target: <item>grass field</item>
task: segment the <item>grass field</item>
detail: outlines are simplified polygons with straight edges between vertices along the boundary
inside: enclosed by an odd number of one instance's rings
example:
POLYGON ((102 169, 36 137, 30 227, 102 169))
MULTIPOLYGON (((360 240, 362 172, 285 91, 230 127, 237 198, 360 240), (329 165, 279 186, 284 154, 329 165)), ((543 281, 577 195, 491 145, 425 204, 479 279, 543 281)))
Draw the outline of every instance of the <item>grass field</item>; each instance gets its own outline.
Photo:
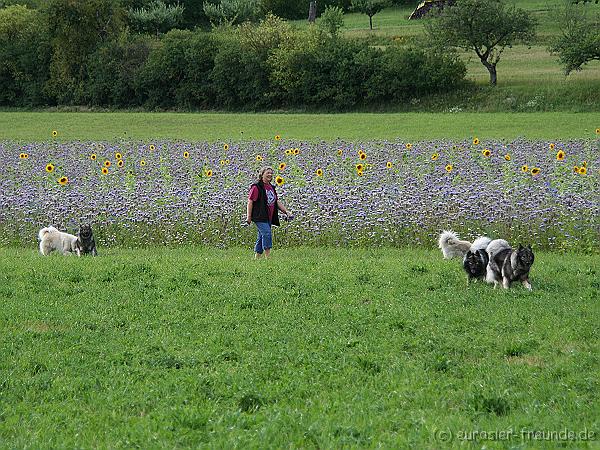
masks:
POLYGON ((600 125, 598 113, 450 113, 444 114, 422 113, 404 113, 376 114, 362 113, 340 114, 289 114, 147 113, 62 113, 40 112, 0 112, 0 140, 13 140, 26 142, 50 140, 53 129, 58 132, 57 141, 90 140, 112 141, 122 139, 168 139, 194 141, 215 141, 219 140, 240 141, 256 139, 271 139, 278 134, 284 138, 310 141, 343 139, 359 141, 400 138, 410 140, 463 139, 478 136, 483 139, 513 139, 517 137, 532 139, 574 139, 595 137, 595 131, 600 125))
POLYGON ((600 283, 596 257, 538 253, 532 272, 533 293, 518 286, 508 292, 477 284, 467 287, 458 261, 444 261, 438 251, 367 249, 276 249, 270 261, 252 261, 250 248, 221 251, 197 248, 134 250, 101 249, 98 258, 40 257, 34 249, 0 249, 0 446, 7 448, 176 448, 339 448, 343 447, 430 448, 465 445, 481 448, 596 447, 600 438, 600 346, 597 329, 600 283), (577 432, 575 438, 561 438, 557 432, 577 432))

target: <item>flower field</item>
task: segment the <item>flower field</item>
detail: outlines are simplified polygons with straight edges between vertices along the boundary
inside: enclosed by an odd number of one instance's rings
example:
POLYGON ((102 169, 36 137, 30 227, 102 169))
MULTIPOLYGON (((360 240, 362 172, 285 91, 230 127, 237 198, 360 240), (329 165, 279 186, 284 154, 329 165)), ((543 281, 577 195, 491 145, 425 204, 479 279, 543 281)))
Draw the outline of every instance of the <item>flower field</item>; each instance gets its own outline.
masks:
POLYGON ((274 168, 279 196, 297 218, 275 230, 275 246, 307 244, 398 246, 412 244, 433 247, 440 230, 450 227, 466 239, 482 234, 545 248, 597 251, 600 228, 600 141, 597 135, 586 140, 551 142, 517 140, 510 142, 490 141, 478 136, 462 142, 431 141, 427 142, 382 141, 360 142, 298 142, 275 137, 272 141, 198 143, 174 141, 131 142, 48 142, 25 144, 10 141, 0 142, 0 245, 34 245, 38 229, 49 224, 74 233, 81 222, 92 222, 99 246, 128 246, 204 244, 223 247, 247 245, 254 240, 254 229, 242 227, 248 189, 259 167, 268 165, 274 168))

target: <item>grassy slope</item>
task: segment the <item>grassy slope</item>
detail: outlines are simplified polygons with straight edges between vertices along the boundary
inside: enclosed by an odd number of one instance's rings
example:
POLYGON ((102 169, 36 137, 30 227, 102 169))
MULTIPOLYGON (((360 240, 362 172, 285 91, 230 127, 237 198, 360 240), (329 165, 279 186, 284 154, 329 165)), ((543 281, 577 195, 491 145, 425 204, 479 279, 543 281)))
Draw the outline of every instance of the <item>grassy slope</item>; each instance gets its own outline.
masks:
MULTIPOLYGON (((600 353, 597 329, 600 287, 594 256, 538 254, 532 274, 533 293, 519 286, 507 292, 478 284, 467 288, 458 261, 443 261, 437 251, 308 249, 276 250, 272 261, 250 261, 250 250, 215 251, 198 249, 106 250, 97 258, 39 257, 33 249, 0 249, 0 395, 0 442, 9 448, 144 447, 206 446, 212 448, 306 447, 337 448, 347 445, 392 448, 440 448, 434 430, 516 430, 598 430, 600 353)), ((518 436, 510 444, 532 445, 518 436)), ((558 443, 541 442, 550 449, 558 443)))
POLYGON ((311 140, 334 140, 338 138, 354 140, 393 139, 397 137, 408 140, 451 139, 464 139, 475 135, 481 138, 511 139, 521 136, 532 139, 565 139, 595 137, 594 130, 600 126, 597 113, 486 113, 436 114, 426 113, 382 114, 242 114, 124 113, 78 113, 2 112, 0 116, 0 140, 43 141, 50 139, 52 130, 59 131, 58 140, 143 140, 163 138, 197 141, 272 139, 277 133, 286 139, 311 140))

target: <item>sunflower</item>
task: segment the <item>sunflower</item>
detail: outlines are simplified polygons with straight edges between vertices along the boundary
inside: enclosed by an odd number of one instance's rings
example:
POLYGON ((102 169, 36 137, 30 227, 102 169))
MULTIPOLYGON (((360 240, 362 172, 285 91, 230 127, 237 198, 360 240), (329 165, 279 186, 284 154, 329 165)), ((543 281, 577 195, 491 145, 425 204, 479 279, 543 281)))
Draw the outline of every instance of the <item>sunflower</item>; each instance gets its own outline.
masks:
POLYGON ((521 171, 525 173, 529 172, 529 167, 527 165, 523 165, 521 168, 521 171))
POLYGON ((225 160, 220 160, 220 165, 223 166, 225 165, 225 160))
POLYGON ((281 140, 281 136, 279 135, 275 135, 275 139, 276 141, 280 141, 281 140))
POLYGON ((359 149, 357 153, 357 154, 359 157, 364 153, 362 149, 359 149))
POLYGON ((535 167, 531 169, 531 175, 534 176, 538 175, 541 171, 542 170, 536 167, 535 167))
POLYGON ((223 147, 223 148, 225 151, 229 150, 229 146, 228 144, 224 144, 223 147))
POLYGON ((549 149, 552 150, 556 149, 555 148, 555 144, 554 143, 550 143, 549 145, 549 149))
POLYGON ((439 154, 438 153, 434 153, 431 157, 431 160, 434 161, 438 159, 439 158, 439 154))
POLYGON ((298 148, 294 148, 293 151, 293 155, 297 155, 295 156, 299 155, 300 151, 300 149, 298 148))
POLYGON ((476 136, 473 140, 473 145, 479 145, 480 143, 480 141, 476 136))
POLYGON ((575 173, 579 173, 580 166, 579 168, 579 166, 575 166, 574 165, 573 170, 575 173))
POLYGON ((338 149, 337 151, 337 155, 340 156, 344 155, 343 154, 343 150, 342 149, 338 149))
POLYGON ((259 161, 263 161, 263 159, 264 159, 262 155, 256 155, 256 160, 259 161))
POLYGON ((485 149, 481 151, 482 155, 486 157, 490 157, 491 153, 492 152, 488 149, 485 149))
POLYGON ((120 158, 117 162, 117 166, 119 167, 123 167, 124 165, 124 161, 121 159, 120 158))
POLYGON ((386 164, 386 168, 391 169, 393 167, 393 163, 389 161, 386 164))
POLYGON ((276 184, 279 186, 283 185, 285 181, 283 177, 279 176, 278 175, 275 179, 276 184))
POLYGON ((365 154, 364 152, 360 154, 359 157, 360 160, 365 160, 367 157, 366 152, 365 154))
POLYGON ((449 173, 452 172, 453 168, 453 165, 451 164, 449 164, 445 166, 445 170, 449 173))
POLYGON ((183 152, 183 158, 188 159, 190 157, 190 153, 188 151, 184 151, 186 152, 183 152))
POLYGON ((412 145, 411 143, 407 143, 405 146, 407 150, 408 148, 408 150, 412 149, 412 145))
POLYGON ((149 146, 149 150, 151 151, 154 151, 156 148, 154 144, 152 144, 149 146))
POLYGON ((29 158, 29 154, 28 153, 24 153, 24 159, 28 159, 29 158))
POLYGON ((111 162, 109 160, 105 160, 104 162, 104 166, 107 167, 107 168, 111 166, 111 162))
POLYGON ((53 164, 47 164, 45 168, 46 172, 51 173, 54 171, 55 167, 53 164))
POLYGON ((363 175, 363 171, 361 170, 357 170, 357 176, 362 177, 363 175))
POLYGON ((115 155, 115 159, 119 160, 122 159, 122 154, 118 152, 116 152, 115 155))
POLYGON ((600 135, 600 128, 596 128, 595 133, 598 135, 600 135))
POLYGON ((226 159, 225 162, 226 165, 229 165, 230 164, 230 160, 228 159, 226 159))
POLYGON ((286 167, 286 163, 285 162, 281 162, 278 166, 278 170, 280 171, 284 171, 286 167))
POLYGON ((566 155, 564 151, 562 150, 561 150, 557 152, 556 156, 556 160, 558 161, 562 161, 564 160, 566 155))
POLYGON ((103 167, 101 170, 101 173, 105 175, 109 173, 109 171, 107 167, 103 167))
POLYGON ((26 159, 28 157, 26 153, 20 153, 19 155, 19 159, 26 159))
POLYGON ((58 136, 58 132, 55 130, 53 130, 52 133, 52 137, 56 137, 58 136))
POLYGON ((355 166, 357 171, 363 171, 364 169, 364 165, 362 164, 356 164, 356 166, 355 166))
POLYGON ((579 168, 578 173, 581 175, 586 175, 587 173, 587 168, 582 166, 582 167, 579 168))
POLYGON ((587 161, 583 161, 582 166, 583 167, 587 168, 587 161))
POLYGON ((506 154, 505 153, 504 158, 506 161, 511 161, 511 157, 510 154, 506 154))
POLYGON ((286 149, 285 152, 286 155, 292 155, 293 153, 293 149, 286 149))
POLYGON ((323 175, 323 170, 320 168, 318 168, 315 173, 318 177, 322 177, 323 175))
POLYGON ((146 166, 146 162, 145 160, 141 160, 140 162, 140 166, 144 167, 146 166))
POLYGON ((211 177, 213 176, 213 171, 210 169, 209 169, 205 171, 205 175, 210 178, 211 177))
POLYGON ((90 156, 90 158, 93 162, 94 161, 97 159, 97 155, 94 153, 93 152, 90 156))
POLYGON ((58 182, 59 184, 64 186, 65 185, 68 183, 68 178, 65 176, 64 176, 60 178, 59 177, 58 182))

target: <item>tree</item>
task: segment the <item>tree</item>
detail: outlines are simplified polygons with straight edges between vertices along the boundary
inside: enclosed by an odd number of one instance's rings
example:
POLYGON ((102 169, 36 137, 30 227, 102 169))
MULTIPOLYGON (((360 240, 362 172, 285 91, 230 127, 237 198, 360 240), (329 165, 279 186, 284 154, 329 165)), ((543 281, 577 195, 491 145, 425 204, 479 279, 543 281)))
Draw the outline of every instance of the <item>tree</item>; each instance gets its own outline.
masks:
POLYGON ((389 5, 388 0, 352 0, 352 9, 362 13, 368 15, 369 19, 370 29, 371 31, 373 28, 372 21, 372 17, 389 5))
POLYGON ((344 23, 343 12, 342 8, 333 6, 329 6, 325 8, 325 9, 320 18, 319 26, 331 34, 332 37, 336 37, 339 33, 339 30, 343 27, 344 23))
POLYGON ((162 0, 154 0, 146 7, 128 10, 128 19, 133 29, 138 32, 147 33, 154 33, 158 35, 161 33, 165 33, 181 24, 183 19, 184 7, 180 5, 167 6, 162 0))
POLYGON ((217 4, 208 2, 204 2, 203 7, 204 12, 213 26, 220 25, 231 25, 235 23, 241 23, 245 21, 251 21, 257 18, 260 12, 260 4, 259 0, 222 0, 217 4))
POLYGON ((559 55, 559 61, 564 68, 566 75, 573 71, 579 71, 583 65, 592 60, 600 60, 600 13, 592 17, 586 6, 567 5, 564 11, 562 22, 562 35, 554 40, 550 48, 551 52, 559 55))
POLYGON ((535 20, 530 13, 514 6, 506 6, 502 0, 458 0, 454 6, 446 7, 439 11, 437 16, 426 24, 426 30, 429 41, 437 48, 453 47, 475 52, 490 74, 490 85, 497 85, 497 74, 496 67, 505 48, 519 42, 528 43, 535 37, 535 20))

